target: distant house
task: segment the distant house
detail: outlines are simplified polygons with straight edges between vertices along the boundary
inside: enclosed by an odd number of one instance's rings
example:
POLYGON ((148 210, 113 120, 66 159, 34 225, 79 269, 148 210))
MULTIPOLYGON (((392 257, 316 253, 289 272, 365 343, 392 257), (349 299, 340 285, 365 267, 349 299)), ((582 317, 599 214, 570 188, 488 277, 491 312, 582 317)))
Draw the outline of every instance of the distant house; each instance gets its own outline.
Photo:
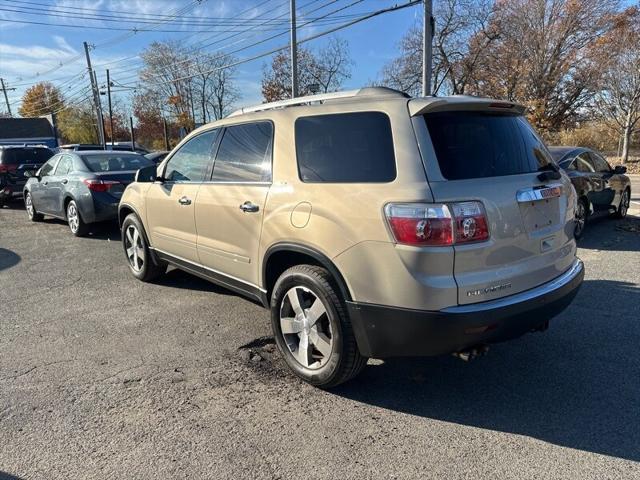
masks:
POLYGON ((58 147, 58 142, 53 124, 49 118, 43 117, 38 118, 0 118, 0 145, 33 144, 41 144, 53 148, 58 147))

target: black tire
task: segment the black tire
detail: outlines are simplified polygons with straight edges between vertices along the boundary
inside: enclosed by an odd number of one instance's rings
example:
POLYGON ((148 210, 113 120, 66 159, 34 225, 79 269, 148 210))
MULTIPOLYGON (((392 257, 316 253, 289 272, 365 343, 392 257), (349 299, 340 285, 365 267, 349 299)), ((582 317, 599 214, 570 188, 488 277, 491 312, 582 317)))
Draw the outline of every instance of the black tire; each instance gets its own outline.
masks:
POLYGON ((629 188, 624 190, 620 200, 620 203, 616 211, 613 215, 616 218, 622 219, 626 218, 627 214, 630 204, 631 193, 629 188))
POLYGON ((165 263, 156 264, 151 254, 142 223, 136 215, 132 213, 127 216, 124 221, 122 227, 122 242, 127 263, 132 274, 138 279, 144 282, 148 282, 165 273, 167 268, 165 263), (137 247, 130 251, 133 245, 137 247), (142 256, 139 255, 142 251, 142 256))
POLYGON ((65 209, 67 222, 71 232, 74 236, 79 237, 85 236, 89 230, 88 225, 84 221, 81 214, 80 210, 77 204, 74 200, 70 200, 67 204, 65 209))
POLYGON ((288 269, 277 280, 271 298, 271 311, 272 327, 276 343, 287 364, 296 375, 308 383, 321 388, 332 388, 351 379, 360 373, 367 363, 367 358, 362 356, 359 352, 347 311, 330 274, 323 268, 311 265, 299 265, 288 269), (281 321, 281 316, 292 325, 306 325, 297 333, 288 332, 286 339, 281 321), (316 301, 320 301, 324 309, 310 327, 311 310, 316 301), (305 314, 295 316, 290 294, 295 296, 298 303, 297 308, 305 314), (303 365, 293 353, 303 351, 309 365, 303 365), (323 349, 318 349, 312 337, 318 338, 323 335, 323 349), (303 342, 303 335, 306 339, 306 349, 299 348, 303 342), (330 348, 326 348, 326 340, 330 341, 330 348), (331 351, 324 355, 321 350, 331 351))
POLYGON ((25 207, 29 220, 33 222, 39 222, 44 219, 44 215, 37 212, 33 203, 32 198, 29 192, 25 192, 24 197, 25 207))
POLYGON ((586 226, 588 222, 589 212, 589 202, 585 198, 581 198, 578 200, 575 218, 576 222, 574 230, 574 236, 576 240, 578 240, 583 237, 586 226))

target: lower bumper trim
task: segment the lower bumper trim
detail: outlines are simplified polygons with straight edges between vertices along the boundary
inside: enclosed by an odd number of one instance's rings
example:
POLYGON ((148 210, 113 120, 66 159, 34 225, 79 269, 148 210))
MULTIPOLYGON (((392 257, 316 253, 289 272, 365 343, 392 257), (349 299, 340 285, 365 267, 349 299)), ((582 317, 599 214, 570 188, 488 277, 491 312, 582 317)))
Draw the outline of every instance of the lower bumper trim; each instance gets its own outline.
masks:
POLYGON ((424 311, 353 302, 346 303, 360 352, 364 356, 378 358, 401 356, 427 356, 453 353, 479 344, 500 342, 515 338, 540 327, 564 310, 576 295, 584 277, 584 265, 577 259, 569 270, 557 278, 534 289, 494 301, 445 309, 440 311, 424 311))

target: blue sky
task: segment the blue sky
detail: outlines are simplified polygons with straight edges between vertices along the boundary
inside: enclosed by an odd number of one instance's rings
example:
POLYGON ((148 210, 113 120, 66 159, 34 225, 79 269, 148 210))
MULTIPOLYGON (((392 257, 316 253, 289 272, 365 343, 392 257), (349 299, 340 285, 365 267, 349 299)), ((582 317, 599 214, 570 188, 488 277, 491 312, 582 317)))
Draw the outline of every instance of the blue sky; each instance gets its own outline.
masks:
MULTIPOLYGON (((281 25, 262 27, 255 26, 259 19, 288 19, 289 0, 204 0, 200 3, 189 0, 0 0, 0 75, 15 91, 9 91, 9 98, 15 115, 22 93, 30 85, 46 79, 60 86, 70 99, 80 99, 89 80, 80 76, 86 69, 82 43, 87 41, 97 47, 90 53, 100 83, 104 82, 105 69, 109 67, 113 80, 128 85, 135 83, 135 72, 141 61, 136 56, 153 40, 178 39, 186 46, 201 46, 205 43, 219 42, 206 49, 212 52, 238 49, 284 31, 281 25), (188 9, 177 19, 161 23, 142 23, 137 21, 157 22, 158 18, 149 15, 169 15, 188 9), (147 28, 172 30, 176 32, 139 32, 134 34, 120 29, 147 28), (87 14, 112 15, 113 22, 86 19, 87 14), (211 23, 228 23, 222 26, 197 26, 204 16, 214 18, 211 23), (66 25, 53 26, 17 23, 16 20, 66 25), (239 30, 239 34, 231 39, 223 40, 239 30), (229 26, 229 22, 239 21, 238 25, 229 26), (137 12, 135 20, 128 12, 137 12), (133 21, 129 23, 120 22, 123 18, 133 21), (84 18, 68 18, 73 15, 84 18)), ((344 88, 359 87, 376 78, 382 66, 397 53, 397 42, 422 13, 419 5, 376 17, 336 33, 347 40, 355 63, 351 78, 344 88)), ((298 30, 298 38, 310 36, 349 20, 352 16, 404 3, 408 0, 297 0, 298 24, 340 10, 327 17, 338 23, 325 24, 313 23, 298 30)), ((263 58, 238 66, 237 84, 243 93, 237 106, 261 102, 260 85, 262 67, 268 59, 263 58)), ((251 57, 287 43, 289 37, 286 33, 274 39, 234 54, 240 59, 251 57)), ((313 48, 324 44, 326 36, 308 43, 313 48)), ((119 93, 123 103, 127 103, 127 93, 119 93)))

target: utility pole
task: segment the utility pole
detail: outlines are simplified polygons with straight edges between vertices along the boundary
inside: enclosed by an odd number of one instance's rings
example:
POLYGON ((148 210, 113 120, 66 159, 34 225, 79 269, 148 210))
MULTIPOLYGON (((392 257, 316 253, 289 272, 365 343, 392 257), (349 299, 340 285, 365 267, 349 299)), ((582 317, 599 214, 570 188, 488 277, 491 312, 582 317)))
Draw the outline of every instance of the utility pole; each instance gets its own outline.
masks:
POLYGON ((432 0, 423 0, 424 6, 423 31, 423 49, 422 82, 422 97, 431 95, 432 91, 431 85, 432 69, 432 44, 434 32, 434 20, 432 14, 432 0))
POLYGON ((92 89, 94 102, 94 107, 96 111, 97 121, 98 127, 99 141, 101 145, 105 146, 105 140, 103 120, 101 108, 100 104, 99 93, 98 87, 96 81, 95 74, 91 66, 91 62, 89 52, 89 47, 86 41, 82 43, 84 46, 87 64, 87 69, 88 71, 92 89))
POLYGON ((135 151, 135 136, 133 124, 133 120, 131 116, 130 117, 130 123, 131 143, 131 150, 134 151, 135 151))
POLYGON ((15 88, 8 88, 5 86, 4 79, 0 77, 0 82, 3 92, 9 116, 12 117, 12 114, 10 105, 7 94, 7 90, 15 90, 15 88))
POLYGON ((291 40, 290 38, 291 46, 291 69, 292 87, 291 94, 292 98, 298 97, 298 81, 297 58, 297 51, 296 28, 297 28, 296 21, 296 7, 295 0, 290 0, 291 31, 291 40))
POLYGON ((104 150, 106 150, 106 135, 104 125, 104 119, 102 111, 101 101, 99 89, 96 73, 94 69, 93 74, 93 82, 95 86, 97 94, 97 105, 99 113, 99 133, 101 130, 101 144, 104 150))
POLYGON ((109 69, 106 69, 107 88, 109 115, 111 138, 111 145, 113 148, 114 142, 114 132, 113 117, 112 108, 111 89, 111 85, 109 69))
POLYGON ((165 118, 163 116, 163 128, 164 134, 165 150, 170 150, 169 146, 168 131, 167 123, 165 118))

